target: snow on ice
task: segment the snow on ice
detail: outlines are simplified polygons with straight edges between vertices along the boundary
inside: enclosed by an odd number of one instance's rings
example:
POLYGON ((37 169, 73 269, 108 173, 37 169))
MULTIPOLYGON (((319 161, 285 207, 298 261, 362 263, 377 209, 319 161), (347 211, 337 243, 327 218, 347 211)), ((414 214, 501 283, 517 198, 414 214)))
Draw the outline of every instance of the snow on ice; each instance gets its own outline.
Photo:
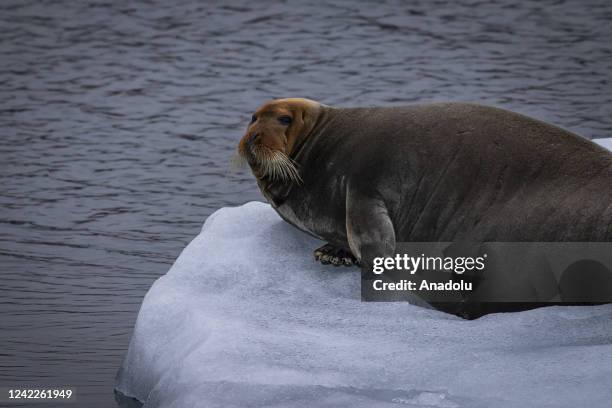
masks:
MULTIPOLYGON (((282 221, 268 204, 253 202, 237 208, 223 208, 209 217, 199 235, 188 245, 167 274, 157 280, 144 299, 125 361, 118 375, 117 390, 145 403, 145 407, 367 407, 579 407, 609 407, 612 400, 612 305, 592 307, 550 307, 519 313, 488 315, 473 322, 405 303, 361 303, 359 269, 316 264, 311 251, 322 244, 282 221)), ((610 149, 612 139, 599 142, 610 149)))

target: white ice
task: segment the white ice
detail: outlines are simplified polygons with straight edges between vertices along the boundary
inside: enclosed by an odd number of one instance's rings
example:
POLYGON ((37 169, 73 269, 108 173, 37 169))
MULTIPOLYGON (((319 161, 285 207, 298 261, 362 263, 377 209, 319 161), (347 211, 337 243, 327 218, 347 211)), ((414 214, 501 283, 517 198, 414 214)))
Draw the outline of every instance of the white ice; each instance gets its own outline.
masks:
POLYGON ((602 138, 598 139, 594 139, 593 141, 606 148, 612 151, 612 138, 602 138))
POLYGON ((118 391, 145 402, 145 407, 393 407, 610 407, 612 403, 612 305, 592 307, 551 307, 520 313, 489 315, 472 322, 405 303, 361 303, 358 268, 323 266, 315 263, 311 251, 323 243, 303 234, 281 220, 269 205, 253 202, 240 207, 221 209, 208 218, 200 235, 189 244, 166 275, 158 279, 145 297, 125 361, 118 376, 118 391))

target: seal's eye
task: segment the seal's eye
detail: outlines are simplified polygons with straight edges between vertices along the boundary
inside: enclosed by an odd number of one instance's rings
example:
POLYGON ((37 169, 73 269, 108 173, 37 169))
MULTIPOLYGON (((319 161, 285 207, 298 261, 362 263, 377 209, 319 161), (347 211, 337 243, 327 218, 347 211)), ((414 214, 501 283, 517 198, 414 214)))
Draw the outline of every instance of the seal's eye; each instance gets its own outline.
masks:
POLYGON ((286 125, 287 126, 291 124, 292 122, 292 118, 289 116, 284 115, 279 117, 278 120, 282 125, 286 125))
POLYGON ((256 115, 252 115, 251 119, 251 123, 254 123, 257 119, 256 115))

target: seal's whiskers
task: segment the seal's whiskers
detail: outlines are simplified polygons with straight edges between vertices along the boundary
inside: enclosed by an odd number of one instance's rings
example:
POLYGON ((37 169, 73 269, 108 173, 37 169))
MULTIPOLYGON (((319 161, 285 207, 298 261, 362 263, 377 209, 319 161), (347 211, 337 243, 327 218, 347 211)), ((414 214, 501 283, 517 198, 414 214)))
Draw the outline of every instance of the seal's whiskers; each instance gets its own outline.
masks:
POLYGON ((264 176, 268 177, 274 181, 280 181, 301 183, 302 179, 299 173, 297 166, 287 155, 280 151, 274 151, 262 146, 255 146, 253 149, 253 153, 259 165, 264 176))

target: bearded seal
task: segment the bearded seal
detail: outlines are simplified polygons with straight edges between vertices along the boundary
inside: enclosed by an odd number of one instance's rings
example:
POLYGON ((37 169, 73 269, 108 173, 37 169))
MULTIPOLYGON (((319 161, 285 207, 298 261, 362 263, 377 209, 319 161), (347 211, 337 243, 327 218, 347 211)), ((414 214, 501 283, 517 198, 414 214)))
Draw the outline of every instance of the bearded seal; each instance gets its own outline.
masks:
POLYGON ((336 108, 301 97, 269 101, 258 108, 238 146, 238 153, 249 165, 265 198, 284 220, 301 230, 329 243, 314 251, 320 262, 336 265, 360 263, 365 270, 371 267, 373 258, 393 256, 396 242, 468 241, 472 242, 577 241, 612 241, 612 154, 589 140, 547 123, 503 109, 470 103, 436 103, 391 107, 336 108))

